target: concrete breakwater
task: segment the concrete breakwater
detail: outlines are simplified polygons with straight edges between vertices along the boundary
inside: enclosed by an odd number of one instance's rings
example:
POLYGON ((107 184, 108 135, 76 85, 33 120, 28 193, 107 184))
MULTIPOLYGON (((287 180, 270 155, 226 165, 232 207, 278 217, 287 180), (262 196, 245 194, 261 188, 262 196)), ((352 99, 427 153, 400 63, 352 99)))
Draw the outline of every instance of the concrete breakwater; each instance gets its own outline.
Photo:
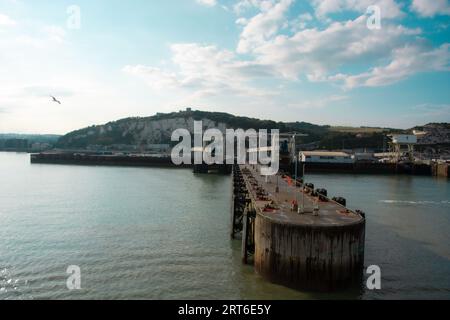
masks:
POLYGON ((231 237, 241 236, 242 244, 242 258, 244 263, 253 263, 255 270, 268 280, 293 288, 317 291, 331 291, 360 283, 364 264, 365 232, 365 215, 361 212, 354 212, 312 189, 293 181, 288 177, 278 176, 262 178, 252 166, 234 166, 233 179, 232 222, 231 237))
MULTIPOLYGON (((140 155, 138 156, 126 155, 94 154, 84 153, 58 152, 54 153, 47 153, 31 154, 30 161, 36 164, 59 164, 82 165, 93 165, 116 166, 127 166, 150 167, 176 167, 171 160, 170 156, 162 156, 140 155)), ((181 168, 188 168, 193 167, 190 165, 182 165, 181 168)))
MULTIPOLYGON (((214 166, 198 165, 187 165, 175 166, 172 161, 169 155, 160 156, 154 155, 136 155, 114 154, 100 154, 84 152, 47 152, 43 153, 30 154, 31 163, 50 164, 92 165, 119 166, 163 167, 193 168, 195 173, 205 173, 211 170, 227 173, 231 173, 231 166, 222 167, 219 165, 214 166)), ((380 163, 331 164, 325 163, 304 163, 305 173, 327 172, 332 173, 367 174, 401 174, 424 175, 438 175, 448 177, 448 165, 436 165, 432 166, 424 164, 407 165, 405 164, 380 163)), ((292 165, 287 168, 280 164, 280 168, 287 170, 292 170, 296 165, 292 165)), ((303 164, 299 162, 298 169, 300 175, 302 172, 303 164)))
POLYGON ((421 175, 432 176, 432 166, 425 164, 382 163, 368 163, 360 162, 362 163, 355 162, 357 163, 344 163, 340 164, 326 163, 304 163, 306 173, 338 173, 361 174, 400 174, 421 175))
POLYGON ((175 165, 170 156, 142 155, 119 155, 72 153, 61 153, 49 153, 31 154, 30 161, 35 164, 47 164, 88 165, 111 166, 123 166, 144 167, 191 168, 193 172, 202 174, 211 172, 211 171, 224 174, 230 174, 232 166, 224 164, 225 165, 189 164, 175 165))
POLYGON ((445 178, 450 178, 450 165, 447 163, 436 163, 432 165, 432 172, 433 176, 435 176, 445 178))

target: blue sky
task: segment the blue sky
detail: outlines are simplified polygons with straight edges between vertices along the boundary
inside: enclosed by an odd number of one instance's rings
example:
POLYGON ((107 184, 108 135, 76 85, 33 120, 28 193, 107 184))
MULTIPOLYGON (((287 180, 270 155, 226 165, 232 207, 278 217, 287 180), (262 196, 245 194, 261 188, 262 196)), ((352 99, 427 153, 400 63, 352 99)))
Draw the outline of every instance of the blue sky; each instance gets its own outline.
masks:
POLYGON ((450 4, 448 0, 302 0, 172 0, 168 1, 74 0, 0 0, 0 132, 61 133, 130 116, 148 116, 160 112, 177 111, 186 107, 282 121, 306 121, 319 124, 383 126, 406 128, 435 121, 450 122, 450 4), (381 25, 379 29, 368 28, 367 23, 374 11, 366 12, 370 5, 380 9, 381 25), (56 95, 62 102, 61 106, 51 102, 48 95, 56 95))

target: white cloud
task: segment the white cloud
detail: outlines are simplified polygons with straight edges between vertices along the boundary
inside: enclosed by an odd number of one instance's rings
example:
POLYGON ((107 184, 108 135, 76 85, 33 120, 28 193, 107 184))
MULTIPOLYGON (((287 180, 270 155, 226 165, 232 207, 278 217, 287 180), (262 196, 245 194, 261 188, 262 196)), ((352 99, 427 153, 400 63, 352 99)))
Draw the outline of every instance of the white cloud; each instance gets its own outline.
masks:
POLYGON ((248 10, 252 8, 256 8, 260 10, 266 10, 272 6, 278 0, 239 0, 233 7, 234 12, 239 15, 242 14, 248 10))
POLYGON ((450 15, 450 4, 448 0, 413 0, 411 7, 411 10, 414 11, 423 17, 433 17, 437 15, 450 15))
POLYGON ((57 47, 61 47, 65 44, 67 44, 66 39, 66 31, 61 27, 50 25, 45 26, 40 26, 25 31, 13 32, 9 32, 4 36, 0 37, 0 56, 8 56, 15 57, 19 53, 24 55, 28 53, 23 50, 31 49, 48 50, 54 52, 57 47))
MULTIPOLYGON (((208 101, 202 99, 220 96, 225 97, 229 100, 245 97, 247 101, 255 102, 257 97, 266 97, 289 92, 273 84, 280 80, 297 81, 303 77, 312 82, 340 83, 346 89, 367 86, 371 87, 387 85, 407 78, 419 72, 448 70, 448 44, 435 49, 425 46, 418 37, 422 35, 421 29, 412 29, 396 24, 394 20, 383 20, 382 30, 371 30, 367 28, 366 5, 378 4, 385 10, 389 10, 389 17, 402 17, 401 7, 393 0, 367 1, 325 1, 321 4, 314 0, 316 14, 326 15, 347 10, 364 13, 354 20, 337 21, 312 27, 316 21, 311 13, 303 12, 293 19, 288 19, 288 11, 295 0, 241 0, 233 8, 239 15, 235 23, 243 27, 236 50, 222 50, 215 46, 195 43, 180 43, 171 45, 172 64, 163 68, 140 65, 129 65, 123 68, 124 72, 142 79, 154 90, 170 89, 177 93, 189 94, 189 98, 179 101, 208 101), (348 73, 349 67, 357 66, 355 74, 348 73), (239 14, 256 11, 252 16, 239 14), (264 90, 269 86, 275 90, 264 90)), ((343 101, 349 97, 336 94, 324 98, 308 99, 300 103, 292 103, 292 96, 264 101, 265 105, 282 101, 285 105, 297 108, 319 108, 343 101)))
POLYGON ((183 43, 171 45, 172 57, 172 63, 177 72, 164 70, 155 67, 138 65, 134 66, 129 65, 123 68, 124 72, 136 76, 144 80, 148 85, 154 89, 170 88, 171 89, 187 89, 195 95, 208 94, 224 94, 232 92, 234 94, 264 95, 264 92, 251 87, 248 83, 256 78, 267 76, 270 69, 254 62, 244 61, 239 61, 234 53, 228 50, 220 50, 215 46, 208 46, 191 43, 183 43))
POLYGON ((249 20, 246 24, 240 36, 240 39, 237 50, 240 53, 247 53, 251 51, 253 47, 260 45, 276 34, 285 21, 284 16, 294 0, 281 0, 274 5, 270 2, 266 3, 261 12, 249 20))
POLYGON ((48 41, 61 43, 64 42, 66 36, 66 32, 64 28, 58 26, 50 25, 42 28, 42 33, 47 37, 48 41))
MULTIPOLYGON (((242 2, 247 4, 261 7, 260 12, 250 19, 240 18, 237 23, 244 26, 237 48, 238 53, 251 54, 259 64, 270 67, 279 77, 295 80, 304 75, 311 81, 326 81, 330 74, 349 65, 366 64, 368 60, 372 65, 390 58, 394 50, 416 40, 413 38, 422 33, 420 29, 410 29, 400 25, 396 25, 389 21, 383 23, 382 29, 374 31, 367 28, 367 18, 365 14, 353 20, 331 23, 324 28, 307 28, 307 23, 312 21, 313 17, 309 13, 304 13, 295 19, 289 21, 286 16, 289 8, 294 1, 288 0, 281 0, 277 2, 269 2, 263 6, 258 2, 242 2), (288 26, 293 34, 283 34, 279 32, 288 26)), ((373 1, 367 2, 343 1, 324 1, 316 8, 321 14, 335 12, 346 9, 367 9, 366 5, 373 4, 373 1)), ((401 12, 395 1, 379 1, 375 2, 383 8, 390 8, 390 16, 400 16, 401 12)))
POLYGON ((0 26, 4 26, 8 27, 15 26, 17 24, 15 20, 14 20, 8 16, 0 13, 0 26))
POLYGON ((382 18, 394 18, 399 17, 403 15, 400 5, 394 0, 312 0, 312 4, 315 9, 316 15, 320 18, 324 18, 333 13, 337 13, 345 11, 352 11, 360 13, 366 13, 369 6, 380 6, 382 18))
POLYGON ((313 16, 309 13, 303 13, 296 18, 291 21, 289 21, 289 26, 292 32, 297 32, 306 28, 309 22, 310 22, 313 20, 313 16))
POLYGON ((339 74, 329 78, 333 81, 343 81, 345 88, 352 88, 364 86, 371 87, 386 86, 402 80, 409 77, 414 74, 422 72, 429 72, 450 71, 450 44, 444 44, 438 48, 432 49, 417 45, 407 46, 394 50, 392 61, 388 65, 374 68, 370 71, 356 75, 349 75, 339 74))
POLYGON ((236 24, 244 26, 247 24, 248 24, 248 20, 246 18, 240 17, 242 18, 238 18, 236 21, 236 24))
POLYGON ((283 77, 290 79, 297 79, 301 75, 306 75, 310 81, 317 81, 325 79, 327 75, 339 68, 351 64, 373 62, 384 59, 390 56, 392 50, 404 44, 412 36, 420 34, 420 29, 410 29, 400 26, 385 24, 382 30, 374 31, 368 29, 366 25, 366 17, 362 16, 356 19, 344 22, 336 22, 321 30, 316 28, 304 29, 291 36, 283 35, 277 35, 266 41, 254 45, 250 52, 255 54, 257 61, 264 65, 270 65, 283 77))
MULTIPOLYGON (((293 0, 281 0, 263 5, 259 2, 252 3, 263 9, 251 19, 240 18, 236 23, 244 25, 236 53, 244 53, 252 57, 250 60, 241 60, 237 54, 229 50, 221 50, 214 46, 195 44, 175 44, 171 46, 173 69, 169 71, 147 66, 126 66, 123 71, 144 79, 149 86, 155 89, 166 88, 177 88, 188 89, 198 96, 201 92, 210 94, 222 92, 231 92, 235 94, 259 95, 263 91, 255 85, 257 78, 297 80, 304 75, 310 82, 343 82, 345 88, 353 88, 359 86, 377 86, 393 83, 424 70, 421 66, 426 60, 432 58, 434 62, 428 64, 430 70, 440 71, 445 63, 446 46, 426 52, 421 46, 414 45, 417 41, 416 37, 421 34, 421 29, 412 29, 386 22, 381 30, 374 31, 367 28, 365 15, 349 21, 331 23, 322 29, 314 28, 302 29, 291 35, 279 34, 280 30, 286 22, 285 15, 293 0), (356 75, 349 75, 338 73, 340 69, 355 64, 366 65, 367 70, 356 75), (392 63, 388 66, 368 69, 373 66, 391 59, 392 63), (409 55, 414 55, 414 60, 405 60, 409 55)), ((304 14, 297 18, 301 21, 310 21, 314 18, 310 15, 304 14)))
POLYGON ((177 78, 177 76, 173 73, 166 72, 158 68, 141 65, 137 65, 133 66, 129 65, 123 68, 124 72, 131 75, 136 76, 144 80, 150 87, 154 89, 171 88, 175 87, 179 85, 177 78))
POLYGON ((217 0, 196 0, 196 2, 203 5, 212 7, 216 5, 217 5, 217 0))

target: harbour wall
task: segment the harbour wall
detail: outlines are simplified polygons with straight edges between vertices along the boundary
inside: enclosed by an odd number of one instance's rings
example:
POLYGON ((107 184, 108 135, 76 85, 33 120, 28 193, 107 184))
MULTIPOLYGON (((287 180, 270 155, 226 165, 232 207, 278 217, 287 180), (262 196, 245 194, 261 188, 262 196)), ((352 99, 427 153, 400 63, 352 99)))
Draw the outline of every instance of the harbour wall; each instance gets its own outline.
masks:
POLYGON ((432 165, 432 173, 434 176, 446 178, 450 178, 450 167, 448 163, 437 163, 432 165))
POLYGON ((140 156, 118 155, 80 154, 72 153, 42 153, 38 154, 32 154, 30 158, 31 163, 38 164, 57 164, 80 165, 90 165, 113 166, 126 166, 149 167, 159 167, 182 168, 192 168, 192 165, 184 165, 178 166, 174 165, 170 157, 168 156, 161 157, 153 156, 140 156))
POLYGON ((234 239, 240 234, 242 245, 242 263, 252 263, 256 272, 269 281, 295 289, 324 292, 328 292, 351 287, 359 287, 363 276, 366 220, 363 213, 354 212, 328 198, 313 196, 310 191, 305 196, 305 205, 310 208, 316 203, 320 206, 320 213, 316 216, 312 212, 300 214, 285 207, 287 197, 292 197, 293 192, 299 192, 298 188, 286 185, 282 181, 278 189, 279 177, 265 180, 249 170, 248 167, 233 166, 233 193, 231 209, 231 235, 234 239))
POLYGON ((342 226, 328 226, 320 227, 284 224, 269 219, 261 215, 257 215, 255 227, 255 259, 254 263, 256 271, 271 281, 290 287, 304 290, 323 291, 331 291, 360 284, 364 262, 365 221, 363 220, 355 224, 342 226))
MULTIPOLYGON (((173 164, 170 156, 132 155, 108 155, 88 153, 58 152, 50 152, 46 153, 41 153, 31 154, 30 161, 37 164, 59 164, 82 165, 128 166, 153 167, 193 168, 195 172, 202 173, 208 171, 203 164, 194 168, 194 165, 185 165, 177 166, 173 164)), ((299 163, 298 168, 298 175, 301 176, 304 168, 306 174, 311 173, 337 173, 360 174, 403 174, 437 176, 449 177, 449 173, 448 164, 435 164, 431 165, 423 164, 416 164, 412 165, 387 163, 365 163, 343 164, 315 163, 299 163)), ((287 171, 294 171, 295 164, 285 168, 281 165, 280 169, 287 171)), ((225 172, 230 174, 231 170, 228 165, 225 172)), ((221 167, 219 171, 223 171, 221 167)))
POLYGON ((337 173, 360 174, 400 174, 423 175, 432 175, 432 169, 430 165, 424 164, 411 164, 379 163, 371 163, 358 162, 354 163, 343 164, 323 163, 304 163, 300 165, 305 167, 305 173, 337 173))

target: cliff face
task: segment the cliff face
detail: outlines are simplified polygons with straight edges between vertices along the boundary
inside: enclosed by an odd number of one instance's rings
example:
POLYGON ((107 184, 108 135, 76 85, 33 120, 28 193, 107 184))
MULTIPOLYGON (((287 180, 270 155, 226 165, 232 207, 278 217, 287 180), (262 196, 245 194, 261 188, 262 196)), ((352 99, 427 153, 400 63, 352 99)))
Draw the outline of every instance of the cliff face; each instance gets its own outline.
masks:
MULTIPOLYGON (((177 129, 181 128, 188 129, 193 135, 194 121, 203 121, 203 130, 216 128, 224 132, 226 128, 236 129, 241 128, 245 130, 251 128, 256 130, 263 129, 277 129, 281 132, 300 132, 309 135, 302 138, 301 143, 308 143, 315 142, 319 148, 333 150, 342 148, 343 140, 348 148, 382 148, 385 133, 367 133, 362 139, 356 132, 335 132, 327 126, 320 126, 303 122, 285 123, 234 116, 226 113, 208 112, 188 110, 169 114, 159 114, 155 116, 143 118, 129 118, 120 120, 102 125, 89 127, 69 133, 58 140, 57 147, 65 149, 101 149, 105 147, 112 150, 127 150, 146 149, 146 146, 161 144, 171 144, 171 134, 177 129)), ((413 129, 426 131, 427 135, 423 136, 424 144, 443 143, 449 143, 450 138, 449 129, 449 124, 432 124, 421 127, 413 129)))
POLYGON ((189 110, 175 113, 165 114, 158 114, 155 116, 143 118, 128 118, 102 125, 89 127, 69 133, 58 140, 57 147, 67 149, 82 149, 89 148, 98 149, 102 147, 108 147, 111 149, 130 149, 127 147, 141 148, 145 148, 145 146, 157 144, 170 144, 173 131, 180 128, 188 129, 192 135, 194 127, 194 121, 202 121, 204 130, 212 128, 216 128, 224 132, 226 128, 231 128, 236 129, 240 128, 246 130, 252 128, 256 130, 263 129, 277 129, 281 132, 298 131, 310 134, 305 138, 306 142, 318 140, 324 133, 328 131, 328 127, 324 126, 319 126, 302 122, 290 123, 286 123, 235 116, 227 113, 195 111, 189 110))
MULTIPOLYGON (((194 117, 175 117, 164 119, 142 118, 131 118, 109 123, 104 125, 90 127, 70 133, 60 139, 57 146, 64 148, 84 148, 96 145, 104 146, 121 145, 125 145, 144 146, 154 144, 170 144, 172 133, 177 129, 181 128, 188 129, 193 135, 194 125, 194 117)), ((211 128, 217 128, 224 132, 228 126, 224 123, 217 122, 206 118, 198 120, 202 120, 204 130, 211 128)))

